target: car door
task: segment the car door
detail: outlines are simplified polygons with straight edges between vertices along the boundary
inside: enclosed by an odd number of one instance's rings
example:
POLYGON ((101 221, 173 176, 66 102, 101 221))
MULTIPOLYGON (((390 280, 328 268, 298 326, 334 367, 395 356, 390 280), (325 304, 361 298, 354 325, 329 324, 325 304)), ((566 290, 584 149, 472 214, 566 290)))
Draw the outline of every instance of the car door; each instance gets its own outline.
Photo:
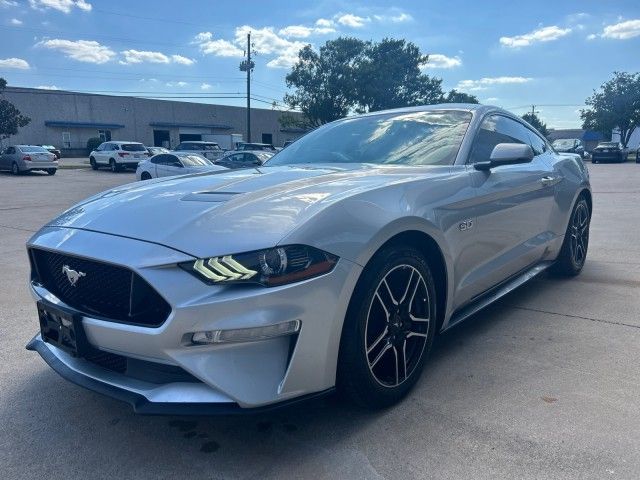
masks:
POLYGON ((461 300, 471 298, 487 290, 539 261, 543 256, 548 244, 554 236, 550 231, 550 221, 554 198, 554 186, 557 180, 548 157, 549 153, 533 147, 534 157, 531 162, 518 164, 497 166, 488 171, 477 170, 472 165, 477 162, 488 161, 495 145, 502 143, 520 143, 532 145, 533 131, 518 121, 502 114, 490 114, 482 122, 473 142, 467 166, 472 186, 475 190, 475 198, 470 213, 475 231, 474 260, 467 273, 467 278, 461 283, 467 290, 461 293, 461 300))
POLYGON ((169 176, 180 175, 184 173, 184 168, 178 157, 175 155, 169 154, 165 154, 156 165, 156 169, 157 177, 164 177, 169 176))

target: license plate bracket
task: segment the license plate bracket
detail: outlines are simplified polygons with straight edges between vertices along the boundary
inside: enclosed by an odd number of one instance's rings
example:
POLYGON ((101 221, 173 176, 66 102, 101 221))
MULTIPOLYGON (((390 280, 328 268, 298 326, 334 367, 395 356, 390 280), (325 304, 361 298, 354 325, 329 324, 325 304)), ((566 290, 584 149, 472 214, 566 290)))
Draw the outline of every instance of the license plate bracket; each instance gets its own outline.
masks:
POLYGON ((89 352, 91 348, 87 340, 82 324, 82 316, 64 309, 52 306, 48 303, 37 301, 37 307, 42 340, 70 354, 75 357, 80 357, 84 356, 89 352))

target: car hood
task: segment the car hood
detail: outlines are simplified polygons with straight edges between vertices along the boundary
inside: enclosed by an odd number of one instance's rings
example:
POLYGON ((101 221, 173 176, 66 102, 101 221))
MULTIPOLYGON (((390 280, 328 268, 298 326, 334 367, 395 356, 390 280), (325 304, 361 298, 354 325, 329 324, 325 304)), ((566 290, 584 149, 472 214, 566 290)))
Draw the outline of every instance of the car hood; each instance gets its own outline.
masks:
POLYGON ((84 229, 158 243, 197 257, 205 257, 254 250, 274 246, 285 236, 321 210, 345 198, 382 186, 414 180, 448 170, 444 167, 398 167, 342 164, 338 166, 326 165, 321 167, 299 166, 265 167, 242 170, 228 170, 167 178, 126 185, 98 194, 71 208, 47 225, 50 226, 84 229))

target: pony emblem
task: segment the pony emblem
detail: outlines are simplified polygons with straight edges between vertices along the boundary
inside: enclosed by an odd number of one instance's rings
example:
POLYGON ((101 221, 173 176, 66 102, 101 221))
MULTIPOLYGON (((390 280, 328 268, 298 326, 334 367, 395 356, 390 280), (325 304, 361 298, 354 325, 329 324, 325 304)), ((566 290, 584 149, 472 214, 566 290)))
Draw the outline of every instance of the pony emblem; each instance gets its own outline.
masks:
POLYGON ((76 284, 81 277, 85 277, 86 275, 84 272, 76 271, 72 269, 67 265, 62 266, 62 271, 66 276, 71 286, 75 288, 76 284))

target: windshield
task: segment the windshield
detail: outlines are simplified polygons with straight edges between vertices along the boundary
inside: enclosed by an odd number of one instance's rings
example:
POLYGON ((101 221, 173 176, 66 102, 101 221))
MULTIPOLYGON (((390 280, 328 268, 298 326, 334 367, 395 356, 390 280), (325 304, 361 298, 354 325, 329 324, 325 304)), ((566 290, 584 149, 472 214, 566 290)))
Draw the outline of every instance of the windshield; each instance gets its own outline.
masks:
POLYGON ((49 153, 45 148, 38 146, 22 146, 21 148, 20 146, 20 151, 24 153, 40 153, 44 152, 49 153))
POLYGON ((602 143, 598 144, 598 147, 612 148, 616 148, 620 145, 616 142, 600 142, 602 143))
POLYGON ((576 142, 572 139, 558 139, 553 142, 553 147, 557 149, 570 148, 574 147, 574 142, 576 142))
POLYGON ((185 167, 192 166, 207 166, 213 164, 209 160, 199 155, 180 155, 179 157, 185 167))
POLYGON ((52 145, 42 145, 43 148, 48 149, 53 149, 56 148, 52 145))
POLYGON ((124 151, 135 152, 142 151, 142 152, 146 151, 146 149, 144 145, 137 143, 133 143, 129 144, 122 144, 120 148, 124 151))
POLYGON ((471 118, 470 112, 453 111, 429 111, 383 114, 350 118, 328 124, 308 134, 280 152, 267 162, 268 166, 279 165, 319 163, 364 163, 413 165, 452 164, 455 158, 471 118))

